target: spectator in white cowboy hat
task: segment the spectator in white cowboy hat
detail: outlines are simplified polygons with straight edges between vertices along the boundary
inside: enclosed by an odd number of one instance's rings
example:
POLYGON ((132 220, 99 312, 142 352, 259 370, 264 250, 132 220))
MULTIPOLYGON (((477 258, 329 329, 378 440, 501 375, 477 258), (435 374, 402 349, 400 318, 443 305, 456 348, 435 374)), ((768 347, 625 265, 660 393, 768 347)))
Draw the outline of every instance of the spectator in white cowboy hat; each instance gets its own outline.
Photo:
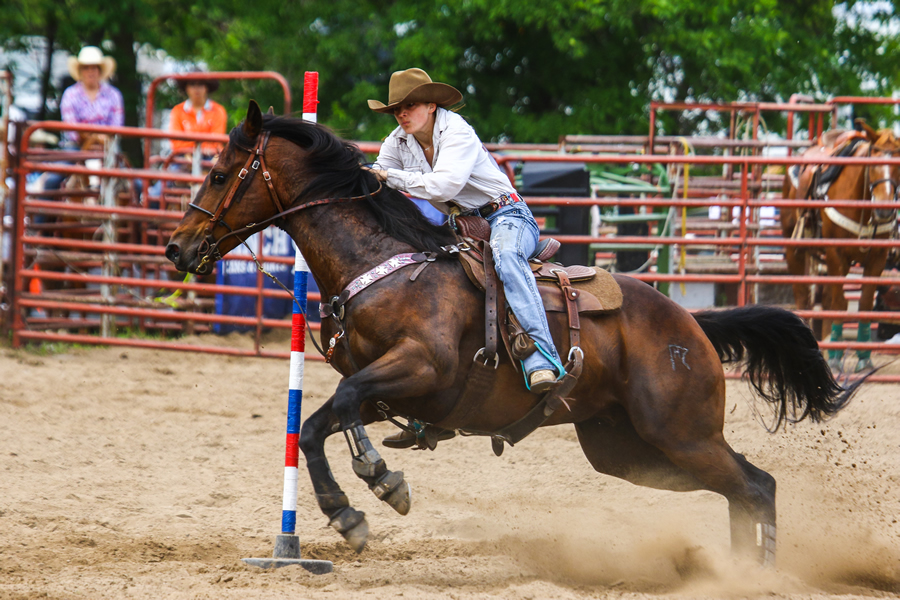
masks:
MULTIPOLYGON (((64 91, 60 106, 63 121, 69 123, 120 126, 124 124, 124 105, 121 92, 107 81, 115 71, 116 63, 111 57, 105 56, 100 48, 93 46, 84 46, 76 57, 69 57, 68 62, 69 73, 76 82, 64 91)), ((93 135, 67 131, 64 135, 67 147, 81 147, 93 135)), ((102 135, 98 140, 102 142, 102 135)))
MULTIPOLYGON (((565 373, 552 339, 534 277, 527 262, 539 242, 539 228, 530 210, 481 142, 473 128, 460 116, 446 109, 462 102, 462 94, 450 85, 434 82, 422 69, 413 68, 393 73, 389 85, 388 104, 369 99, 368 106, 376 112, 394 115, 399 125, 385 140, 371 171, 390 187, 426 200, 447 215, 454 208, 464 215, 482 215, 490 224, 496 271, 504 286, 507 301, 514 314, 535 343, 537 350, 522 361, 526 385, 533 392, 542 393, 551 388, 565 373)), ((408 437, 402 433, 384 442, 393 447, 406 447, 408 437)))
MULTIPOLYGON (((103 55, 102 51, 94 46, 84 46, 76 57, 68 57, 68 67, 69 73, 76 83, 70 86, 64 91, 60 104, 62 120, 67 123, 118 126, 124 125, 124 104, 121 92, 107 81, 115 71, 116 64, 114 59, 103 55)), ((69 131, 64 131, 61 147, 70 150, 102 148, 107 136, 103 134, 69 131)), ((48 176, 44 186, 45 190, 59 190, 67 175, 62 173, 53 173, 48 176)))

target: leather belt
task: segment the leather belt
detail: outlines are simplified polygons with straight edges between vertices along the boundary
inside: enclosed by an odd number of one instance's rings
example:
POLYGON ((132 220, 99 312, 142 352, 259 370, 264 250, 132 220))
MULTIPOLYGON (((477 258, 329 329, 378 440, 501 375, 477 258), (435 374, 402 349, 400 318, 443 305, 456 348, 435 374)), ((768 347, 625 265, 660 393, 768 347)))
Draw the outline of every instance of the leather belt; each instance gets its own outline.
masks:
POLYGON ((505 194, 479 208, 472 211, 472 215, 476 213, 486 218, 493 213, 501 208, 501 207, 524 201, 518 193, 514 192, 510 194, 505 194))

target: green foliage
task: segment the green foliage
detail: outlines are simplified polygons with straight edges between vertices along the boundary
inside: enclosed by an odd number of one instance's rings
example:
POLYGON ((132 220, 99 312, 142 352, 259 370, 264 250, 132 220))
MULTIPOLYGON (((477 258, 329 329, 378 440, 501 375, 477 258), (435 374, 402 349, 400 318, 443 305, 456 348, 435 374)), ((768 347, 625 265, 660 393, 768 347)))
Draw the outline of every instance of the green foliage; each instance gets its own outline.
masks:
MULTIPOLYGON (((246 2, 201 0, 187 4, 170 0, 126 0, 113 9, 79 0, 10 0, 0 8, 0 39, 11 40, 26 33, 46 35, 56 15, 58 45, 70 49, 102 39, 116 40, 116 52, 127 52, 126 40, 162 48, 175 57, 206 62, 212 70, 270 70, 282 73, 292 85, 295 111, 300 111, 303 71, 320 72, 320 120, 350 139, 380 139, 396 126, 392 118, 368 111, 367 98, 386 99, 390 73, 416 65, 464 92, 466 105, 460 110, 486 140, 553 142, 562 134, 646 133, 649 101, 785 101, 794 93, 808 94, 820 101, 834 95, 889 95, 897 87, 900 67, 892 3, 754 0, 445 0, 439 3, 425 0, 315 0, 246 2)), ((279 86, 253 82, 225 84, 216 95, 237 123, 251 97, 280 111, 282 100, 279 86)), ((666 133, 681 134, 720 129, 725 123, 713 114, 672 112, 660 114, 660 126, 666 133)), ((877 120, 889 116, 888 111, 871 110, 877 120)), ((768 125, 777 128, 777 116, 768 125)))

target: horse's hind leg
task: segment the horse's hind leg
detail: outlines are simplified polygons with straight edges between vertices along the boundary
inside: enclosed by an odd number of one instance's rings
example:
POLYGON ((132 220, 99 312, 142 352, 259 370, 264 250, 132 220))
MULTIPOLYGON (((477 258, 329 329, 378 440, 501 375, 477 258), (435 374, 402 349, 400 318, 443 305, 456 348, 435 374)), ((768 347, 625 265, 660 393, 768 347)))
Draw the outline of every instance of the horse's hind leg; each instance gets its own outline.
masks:
POLYGON ((596 470, 642 486, 677 491, 709 490, 722 494, 729 502, 732 548, 735 554, 754 558, 762 564, 773 565, 775 554, 775 480, 729 447, 720 434, 709 439, 680 442, 664 437, 649 442, 640 435, 624 411, 618 411, 606 418, 578 423, 576 430, 585 455, 596 470))
POLYGON ((652 441, 673 463, 688 472, 701 481, 706 489, 722 494, 729 502, 732 550, 738 556, 752 558, 767 566, 774 565, 776 521, 775 494, 775 480, 768 474, 748 462, 743 456, 736 453, 729 447, 721 433, 718 432, 706 438, 686 440, 662 439, 652 441))
POLYGON ((658 448, 644 441, 637 433, 626 412, 618 405, 602 418, 585 421, 575 424, 578 439, 587 458, 596 471, 616 477, 640 486, 676 491, 691 491, 705 489, 704 484, 687 471, 677 466, 658 448))
POLYGON ((757 496, 749 507, 729 500, 732 550, 738 553, 750 551, 759 562, 767 566, 774 566, 776 550, 776 510, 775 506, 776 484, 774 477, 747 461, 745 456, 731 452, 757 491, 757 496))

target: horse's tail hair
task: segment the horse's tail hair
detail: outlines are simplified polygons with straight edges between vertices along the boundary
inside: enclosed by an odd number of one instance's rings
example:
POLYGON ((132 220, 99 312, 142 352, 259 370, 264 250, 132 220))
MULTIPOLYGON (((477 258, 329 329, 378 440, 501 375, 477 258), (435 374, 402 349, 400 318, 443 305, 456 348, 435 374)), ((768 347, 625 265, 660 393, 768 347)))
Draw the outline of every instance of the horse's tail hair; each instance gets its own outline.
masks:
POLYGON ((804 321, 790 311, 775 307, 755 305, 746 307, 717 311, 702 311, 693 315, 700 326, 713 345, 723 364, 745 362, 745 377, 760 396, 774 407, 777 421, 771 431, 778 429, 784 421, 797 422, 809 417, 814 423, 833 416, 847 405, 860 386, 871 373, 843 385, 835 379, 819 348, 814 335, 804 321))

